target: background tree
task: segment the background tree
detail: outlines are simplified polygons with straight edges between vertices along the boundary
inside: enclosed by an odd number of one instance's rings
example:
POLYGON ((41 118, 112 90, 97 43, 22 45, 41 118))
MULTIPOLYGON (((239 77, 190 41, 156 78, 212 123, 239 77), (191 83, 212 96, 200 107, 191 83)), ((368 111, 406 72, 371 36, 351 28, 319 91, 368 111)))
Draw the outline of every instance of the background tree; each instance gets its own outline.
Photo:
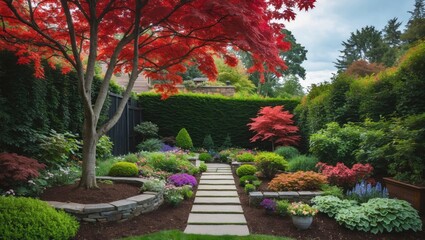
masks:
POLYGON ((217 74, 212 57, 213 53, 223 55, 227 64, 235 66, 238 60, 227 52, 227 46, 232 45, 252 53, 256 63, 252 68, 264 73, 263 62, 267 65, 269 70, 278 73, 277 69, 286 69, 285 64, 279 56, 279 50, 289 49, 289 44, 283 41, 280 31, 283 27, 282 20, 293 20, 295 16, 293 9, 307 10, 313 7, 315 0, 298 0, 282 3, 282 1, 234 1, 202 0, 197 1, 183 0, 154 1, 140 0, 119 1, 115 0, 83 1, 52 0, 48 1, 34 0, 0 0, 0 50, 5 49, 15 51, 20 64, 33 64, 35 68, 35 75, 41 78, 44 74, 41 62, 43 58, 53 67, 60 63, 60 67, 65 73, 75 69, 78 80, 78 84, 84 110, 83 137, 83 160, 80 186, 88 188, 96 187, 95 167, 96 145, 100 137, 114 126, 122 113, 138 75, 143 72, 145 76, 155 80, 161 80, 163 83, 154 87, 166 96, 176 92, 175 84, 182 82, 182 78, 177 74, 186 70, 184 63, 194 59, 200 64, 199 68, 209 79, 214 79, 217 74), (121 102, 114 116, 103 124, 99 124, 99 117, 108 94, 109 84, 114 73, 127 72, 129 80, 121 102), (105 62, 107 68, 96 99, 92 100, 92 87, 97 62, 105 62))
POLYGON ((356 78, 368 76, 372 74, 376 74, 385 69, 385 66, 379 63, 370 63, 364 60, 358 60, 354 62, 347 68, 346 72, 347 74, 356 78))
POLYGON ((275 96, 285 98, 296 97, 300 97, 304 95, 305 94, 303 90, 303 88, 299 81, 299 80, 296 76, 292 75, 287 75, 289 76, 284 76, 282 80, 276 88, 275 91, 275 96))
POLYGON ((409 12, 411 15, 406 27, 406 31, 401 35, 402 39, 408 43, 412 43, 419 40, 424 38, 425 36, 425 1, 423 0, 417 0, 415 1, 414 10, 409 12))
POLYGON ((298 127, 293 125, 294 121, 292 120, 293 116, 289 111, 284 111, 282 106, 276 106, 274 107, 264 107, 260 109, 258 113, 256 118, 252 118, 252 123, 248 123, 249 129, 257 133, 249 140, 252 142, 259 140, 265 141, 267 140, 272 143, 272 150, 274 151, 276 145, 293 145, 297 144, 300 139, 300 136, 295 134, 298 132, 298 127))
POLYGON ((235 88, 236 92, 240 92, 251 93, 255 87, 253 83, 249 80, 248 75, 245 68, 240 63, 234 67, 226 65, 223 59, 219 58, 215 58, 214 62, 217 67, 218 75, 217 80, 225 85, 228 80, 235 88))

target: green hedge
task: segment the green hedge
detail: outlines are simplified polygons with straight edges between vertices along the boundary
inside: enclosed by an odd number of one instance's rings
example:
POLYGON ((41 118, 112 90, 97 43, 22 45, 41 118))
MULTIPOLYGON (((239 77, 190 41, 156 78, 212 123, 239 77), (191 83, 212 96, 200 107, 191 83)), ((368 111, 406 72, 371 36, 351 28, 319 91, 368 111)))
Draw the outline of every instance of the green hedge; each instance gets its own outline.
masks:
POLYGON ((178 132, 181 128, 186 128, 190 134, 195 147, 201 146, 206 135, 211 134, 217 146, 221 146, 228 133, 231 138, 233 145, 241 147, 261 147, 266 148, 269 144, 263 144, 259 143, 251 144, 249 140, 254 134, 248 130, 247 124, 251 118, 255 117, 259 109, 264 106, 269 106, 284 105, 286 110, 293 111, 299 102, 298 100, 289 100, 266 98, 267 99, 257 98, 232 98, 216 95, 186 94, 180 94, 172 96, 166 100, 161 100, 159 94, 146 93, 139 95, 139 103, 143 110, 142 111, 143 120, 153 122, 159 126, 159 134, 163 136, 176 136, 178 132))

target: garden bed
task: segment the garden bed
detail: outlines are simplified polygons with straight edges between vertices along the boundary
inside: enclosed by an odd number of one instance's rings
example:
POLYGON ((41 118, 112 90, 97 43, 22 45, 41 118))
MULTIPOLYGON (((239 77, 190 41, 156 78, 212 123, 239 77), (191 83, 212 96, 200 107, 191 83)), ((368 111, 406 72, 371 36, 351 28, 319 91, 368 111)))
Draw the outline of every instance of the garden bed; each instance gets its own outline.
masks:
MULTIPOLYGON (((422 239, 425 235, 425 231, 417 232, 409 231, 398 233, 373 234, 357 231, 352 231, 340 225, 333 219, 325 215, 320 213, 314 217, 313 223, 310 229, 302 231, 297 230, 293 224, 289 216, 283 217, 276 215, 267 215, 264 209, 252 207, 249 206, 249 198, 242 187, 237 186, 238 192, 251 235, 252 234, 262 234, 280 236, 290 237, 298 239, 321 239, 325 240, 332 239, 336 239, 340 240, 346 239, 363 240, 368 239, 372 240, 379 239, 422 239)), ((267 181, 263 181, 260 190, 265 190, 264 187, 267 186, 267 181)), ((425 216, 420 216, 424 225, 425 223, 425 216)), ((240 179, 234 174, 236 182, 240 179)))

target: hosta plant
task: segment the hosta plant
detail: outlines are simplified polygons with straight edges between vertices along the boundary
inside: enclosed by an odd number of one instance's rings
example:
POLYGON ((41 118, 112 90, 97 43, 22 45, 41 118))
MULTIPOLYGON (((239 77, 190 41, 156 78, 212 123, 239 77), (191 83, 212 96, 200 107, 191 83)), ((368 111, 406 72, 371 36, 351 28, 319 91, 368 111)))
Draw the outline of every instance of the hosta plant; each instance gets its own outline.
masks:
POLYGON ((416 210, 407 202, 403 200, 379 198, 374 198, 365 203, 361 204, 362 205, 348 208, 342 208, 337 214, 335 218, 337 222, 352 230, 356 230, 374 233, 393 232, 400 232, 409 230, 418 231, 422 231, 422 222, 416 210))
POLYGON ((342 209, 346 209, 358 205, 357 201, 351 200, 342 200, 339 198, 335 196, 315 196, 311 201, 314 205, 315 209, 316 208, 321 212, 326 214, 331 217, 333 217, 342 209))

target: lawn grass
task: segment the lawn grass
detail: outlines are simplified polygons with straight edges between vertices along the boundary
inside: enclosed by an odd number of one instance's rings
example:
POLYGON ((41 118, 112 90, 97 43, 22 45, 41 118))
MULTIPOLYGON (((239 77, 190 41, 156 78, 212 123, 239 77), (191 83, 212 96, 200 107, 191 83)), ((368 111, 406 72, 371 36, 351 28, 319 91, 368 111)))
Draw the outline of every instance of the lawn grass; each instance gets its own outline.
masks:
POLYGON ((125 238, 125 240, 291 240, 291 238, 277 237, 273 236, 261 235, 237 236, 227 236, 229 235, 221 236, 204 235, 194 234, 185 234, 180 231, 176 230, 169 230, 141 236, 125 238))

